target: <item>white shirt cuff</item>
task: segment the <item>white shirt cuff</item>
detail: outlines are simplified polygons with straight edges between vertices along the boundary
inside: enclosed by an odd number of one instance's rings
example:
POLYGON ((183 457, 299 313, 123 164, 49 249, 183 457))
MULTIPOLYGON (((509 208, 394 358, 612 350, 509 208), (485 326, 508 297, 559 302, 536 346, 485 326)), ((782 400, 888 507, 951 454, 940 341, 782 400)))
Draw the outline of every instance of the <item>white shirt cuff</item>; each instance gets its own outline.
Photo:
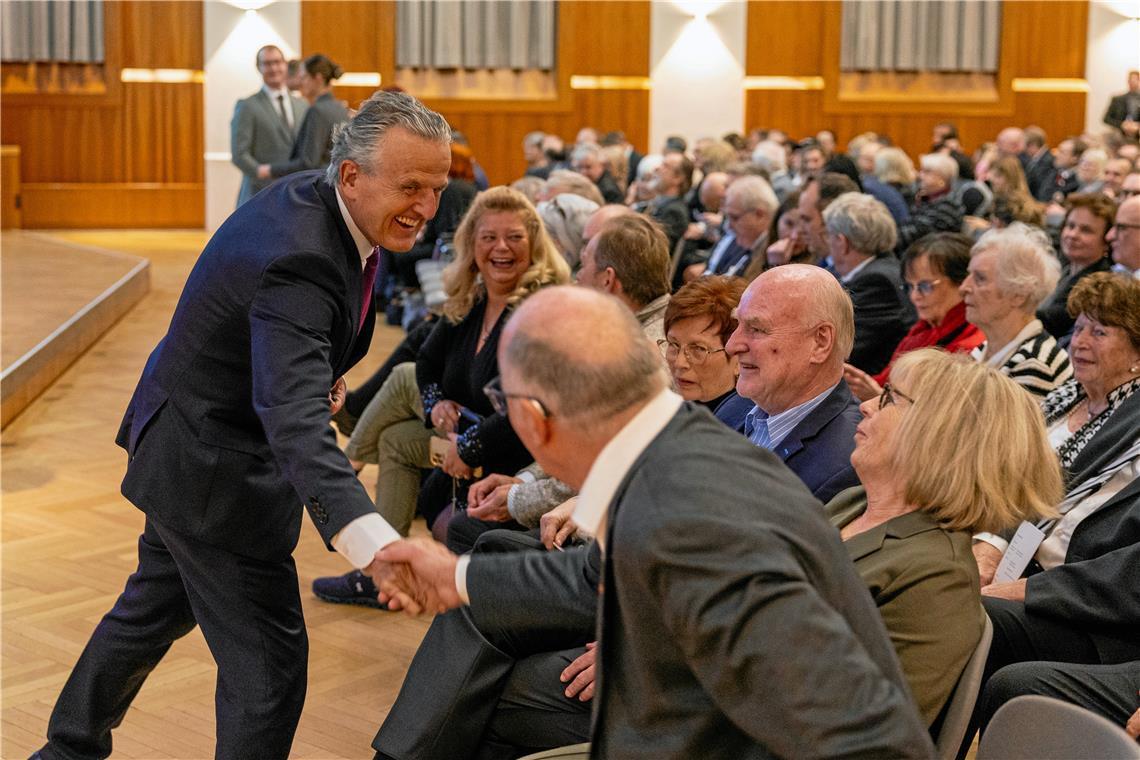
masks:
POLYGON ((400 540, 401 536, 377 513, 371 513, 357 518, 346 525, 331 540, 333 548, 347 559, 355 567, 362 569, 368 566, 372 561, 376 552, 391 543, 400 540))
POLYGON ((515 476, 524 483, 531 483, 536 482, 537 479, 534 473, 528 469, 520 470, 515 476))
POLYGON ((1008 541, 994 534, 986 532, 982 532, 973 536, 974 541, 981 541, 992 545, 1004 554, 1009 545, 1008 541))
POLYGON ((469 554, 464 554, 458 558, 455 571, 455 585, 457 593, 461 601, 466 605, 470 605, 470 600, 467 588, 467 569, 471 559, 469 554))

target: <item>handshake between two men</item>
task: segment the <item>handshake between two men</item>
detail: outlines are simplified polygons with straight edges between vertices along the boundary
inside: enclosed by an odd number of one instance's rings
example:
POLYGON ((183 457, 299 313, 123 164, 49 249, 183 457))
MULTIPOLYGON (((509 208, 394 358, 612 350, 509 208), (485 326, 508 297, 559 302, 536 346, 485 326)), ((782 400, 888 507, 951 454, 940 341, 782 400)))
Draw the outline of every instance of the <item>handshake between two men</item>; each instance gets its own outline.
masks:
MULTIPOLYGON (((459 557, 443 545, 429 538, 409 538, 391 543, 378 551, 369 566, 363 569, 380 591, 378 599, 392 610, 401 610, 412 616, 428 613, 437 614, 462 606, 467 600, 460 594, 457 573, 459 557)), ((540 537, 546 549, 561 551, 564 542, 578 533, 579 529, 571 517, 577 498, 572 498, 544 515, 540 522, 540 537)))

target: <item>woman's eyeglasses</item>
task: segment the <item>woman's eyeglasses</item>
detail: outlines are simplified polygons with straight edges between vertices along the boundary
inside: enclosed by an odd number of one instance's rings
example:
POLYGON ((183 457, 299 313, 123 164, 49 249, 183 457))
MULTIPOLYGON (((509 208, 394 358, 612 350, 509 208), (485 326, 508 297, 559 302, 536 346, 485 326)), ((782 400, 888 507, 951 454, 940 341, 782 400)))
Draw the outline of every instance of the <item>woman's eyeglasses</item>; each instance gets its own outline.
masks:
POLYGON ((891 386, 890 383, 884 383, 882 391, 879 397, 879 410, 896 403, 896 396, 905 400, 912 404, 914 403, 914 400, 891 386))
POLYGON ((924 280, 914 283, 908 281, 904 283, 904 290, 909 295, 914 289, 920 294, 924 296, 930 295, 938 284, 942 282, 942 278, 934 280, 924 280))
POLYGON ((713 354, 725 352, 724 348, 713 350, 699 344, 687 344, 683 346, 675 342, 664 339, 659 339, 656 343, 668 361, 675 361, 679 354, 683 354, 688 362, 692 365, 701 365, 713 354))

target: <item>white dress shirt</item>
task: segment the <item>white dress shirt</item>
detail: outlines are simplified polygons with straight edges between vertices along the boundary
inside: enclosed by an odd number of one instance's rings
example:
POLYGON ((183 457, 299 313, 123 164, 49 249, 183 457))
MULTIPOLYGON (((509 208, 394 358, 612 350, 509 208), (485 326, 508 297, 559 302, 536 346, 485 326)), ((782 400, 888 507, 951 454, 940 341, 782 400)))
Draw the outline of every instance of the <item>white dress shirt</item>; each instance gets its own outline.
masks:
POLYGON ((263 84, 262 89, 270 99, 275 112, 280 114, 282 105, 287 123, 290 128, 295 128, 295 122, 293 110, 293 105, 291 92, 283 85, 280 89, 274 90, 263 84), (279 96, 283 98, 282 102, 278 100, 279 96))
MULTIPOLYGON (((334 549, 345 557, 357 568, 364 568, 370 564, 375 553, 385 546, 402 538, 379 513, 372 513, 357 518, 346 525, 332 538, 331 543, 334 549)), ((340 211, 361 258, 362 269, 374 248, 355 223, 347 209, 337 188, 335 193, 340 211)))
MULTIPOLYGON (((597 456, 582 486, 572 518, 583 530, 596 536, 599 546, 604 549, 606 518, 610 505, 618 488, 637 459, 675 415, 684 400, 671 390, 665 389, 644 406, 606 445, 597 456)), ((469 601, 465 576, 471 555, 463 555, 458 560, 455 577, 456 589, 461 600, 467 605, 469 601)))

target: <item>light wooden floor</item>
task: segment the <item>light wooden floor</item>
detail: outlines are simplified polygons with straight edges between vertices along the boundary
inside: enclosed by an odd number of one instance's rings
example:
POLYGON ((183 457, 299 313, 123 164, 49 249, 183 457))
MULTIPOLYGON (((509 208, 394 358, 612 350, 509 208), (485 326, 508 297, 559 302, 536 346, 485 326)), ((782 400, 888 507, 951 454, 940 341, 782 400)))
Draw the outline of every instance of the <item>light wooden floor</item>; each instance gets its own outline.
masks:
MULTIPOLYGON (((190 267, 207 238, 203 232, 61 232, 60 238, 144 256, 152 261, 152 289, 143 301, 4 431, 0 456, 2 515, 0 522, 0 604, 2 647, 0 662, 0 758, 22 758, 42 744, 51 707, 93 627, 113 602, 136 562, 136 542, 143 516, 117 493, 126 458, 111 440, 147 354, 163 334, 190 267)), ((399 688, 428 622, 379 611, 322 604, 307 591, 313 577, 344 572, 348 566, 336 555, 327 552, 313 527, 305 524, 296 556, 310 638, 309 691, 293 750, 296 758, 371 758, 370 742, 399 688)), ((115 758, 205 758, 213 756, 213 696, 216 668, 198 631, 177 642, 145 684, 114 739, 115 758)), ((399 331, 387 327, 378 334, 369 357, 350 376, 350 387, 368 375, 399 339, 399 331)), ((372 467, 362 475, 370 492, 376 475, 372 467)))

